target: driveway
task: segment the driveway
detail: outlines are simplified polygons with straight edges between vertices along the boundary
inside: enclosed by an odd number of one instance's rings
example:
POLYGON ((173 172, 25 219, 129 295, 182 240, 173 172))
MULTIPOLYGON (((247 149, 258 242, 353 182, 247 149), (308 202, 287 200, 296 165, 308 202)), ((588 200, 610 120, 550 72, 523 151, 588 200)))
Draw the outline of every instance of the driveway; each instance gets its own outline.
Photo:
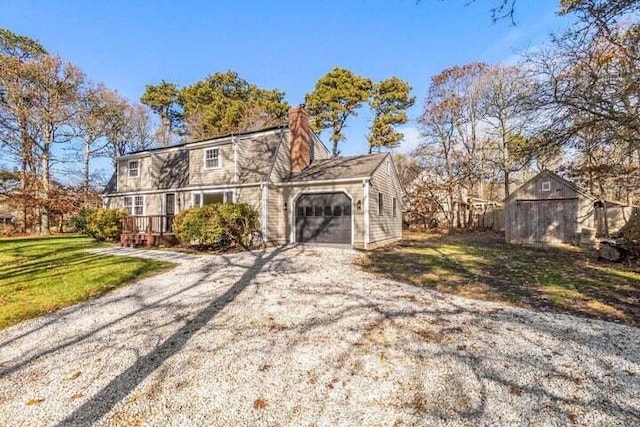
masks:
POLYGON ((0 425, 225 425, 368 426, 463 425, 640 425, 640 329, 564 315, 541 313, 447 295, 383 279, 362 271, 353 264, 359 254, 353 250, 311 247, 284 247, 261 252, 219 256, 191 256, 168 252, 121 249, 101 250, 110 253, 170 259, 179 264, 174 270, 115 291, 103 297, 0 331, 0 425))

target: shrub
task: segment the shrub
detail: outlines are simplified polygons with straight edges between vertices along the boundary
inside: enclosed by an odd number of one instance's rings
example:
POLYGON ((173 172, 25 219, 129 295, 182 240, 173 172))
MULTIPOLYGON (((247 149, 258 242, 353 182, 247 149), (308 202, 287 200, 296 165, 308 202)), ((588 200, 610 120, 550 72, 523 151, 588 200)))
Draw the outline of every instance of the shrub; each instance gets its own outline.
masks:
POLYGON ((128 215, 125 210, 109 209, 98 208, 90 211, 86 216, 86 224, 85 226, 86 234, 98 240, 110 240, 114 241, 120 238, 122 227, 122 219, 128 215))
POLYGON ((186 244, 203 248, 217 247, 222 249, 239 246, 247 249, 251 240, 251 231, 257 227, 258 223, 257 213, 250 205, 239 203, 241 204, 216 204, 193 208, 179 213, 174 220, 173 229, 179 239, 186 244))
POLYGON ((84 207, 75 215, 68 220, 68 227, 74 232, 80 233, 87 234, 87 227, 88 217, 97 209, 93 208, 84 207))

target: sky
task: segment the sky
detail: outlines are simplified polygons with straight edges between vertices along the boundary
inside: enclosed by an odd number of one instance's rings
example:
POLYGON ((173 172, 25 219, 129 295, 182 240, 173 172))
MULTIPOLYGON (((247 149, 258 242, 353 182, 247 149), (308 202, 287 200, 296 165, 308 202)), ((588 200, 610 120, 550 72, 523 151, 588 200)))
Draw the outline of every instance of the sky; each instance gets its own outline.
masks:
MULTIPOLYGON (((131 100, 138 101, 147 84, 155 84, 164 79, 181 85, 189 85, 215 72, 236 71, 245 79, 264 88, 277 88, 285 92, 287 101, 292 105, 300 104, 319 78, 335 66, 344 67, 375 81, 394 76, 404 79, 412 86, 416 102, 409 112, 411 122, 401 127, 406 137, 399 150, 408 151, 419 142, 419 128, 415 121, 420 114, 430 78, 447 67, 478 61, 490 63, 514 63, 521 52, 544 43, 552 33, 567 25, 567 19, 556 15, 558 0, 518 0, 514 26, 509 19, 492 23, 490 10, 499 0, 372 0, 365 1, 306 0, 170 1, 116 0, 93 2, 69 0, 60 1, 0 0, 0 26, 39 40, 49 51, 77 65, 94 81, 103 83, 131 100)), ((358 116, 347 121, 346 141, 339 146, 343 155, 367 153, 366 135, 371 116, 364 108, 358 116)), ((96 168, 106 167, 107 162, 96 162, 96 168)), ((328 143, 328 135, 324 132, 322 139, 328 143)))

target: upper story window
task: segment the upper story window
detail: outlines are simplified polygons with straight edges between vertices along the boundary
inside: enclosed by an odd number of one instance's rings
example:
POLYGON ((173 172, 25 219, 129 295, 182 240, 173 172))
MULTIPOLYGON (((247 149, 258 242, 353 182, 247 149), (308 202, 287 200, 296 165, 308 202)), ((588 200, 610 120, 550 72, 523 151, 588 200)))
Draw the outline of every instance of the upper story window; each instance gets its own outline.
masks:
POLYGON ((128 176, 132 178, 136 178, 140 176, 139 160, 130 160, 128 163, 128 176))
POLYGON ((383 215, 384 211, 384 197, 383 193, 378 193, 378 215, 381 216, 383 215))
POLYGON ((205 166, 204 164, 205 169, 215 169, 220 167, 220 155, 219 148, 212 148, 210 149, 206 149, 204 158, 205 160, 205 166))
POLYGON ((543 181, 541 185, 543 193, 551 190, 551 182, 549 181, 543 181))

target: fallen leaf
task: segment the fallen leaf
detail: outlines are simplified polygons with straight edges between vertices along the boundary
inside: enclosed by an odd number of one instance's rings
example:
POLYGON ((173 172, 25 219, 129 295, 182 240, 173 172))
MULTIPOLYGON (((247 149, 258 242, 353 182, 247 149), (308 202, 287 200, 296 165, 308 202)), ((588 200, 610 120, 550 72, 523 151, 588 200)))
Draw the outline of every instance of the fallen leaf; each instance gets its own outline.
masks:
POLYGON ((42 398, 38 398, 34 399, 30 399, 26 404, 28 406, 30 406, 42 403, 46 399, 42 398))
POLYGON ((261 398, 258 399, 253 402, 253 408, 256 409, 263 409, 267 407, 268 405, 267 401, 261 398))
POLYGON ((76 372, 72 375, 71 376, 69 379, 70 380, 74 380, 78 378, 81 374, 81 371, 78 371, 76 372))

